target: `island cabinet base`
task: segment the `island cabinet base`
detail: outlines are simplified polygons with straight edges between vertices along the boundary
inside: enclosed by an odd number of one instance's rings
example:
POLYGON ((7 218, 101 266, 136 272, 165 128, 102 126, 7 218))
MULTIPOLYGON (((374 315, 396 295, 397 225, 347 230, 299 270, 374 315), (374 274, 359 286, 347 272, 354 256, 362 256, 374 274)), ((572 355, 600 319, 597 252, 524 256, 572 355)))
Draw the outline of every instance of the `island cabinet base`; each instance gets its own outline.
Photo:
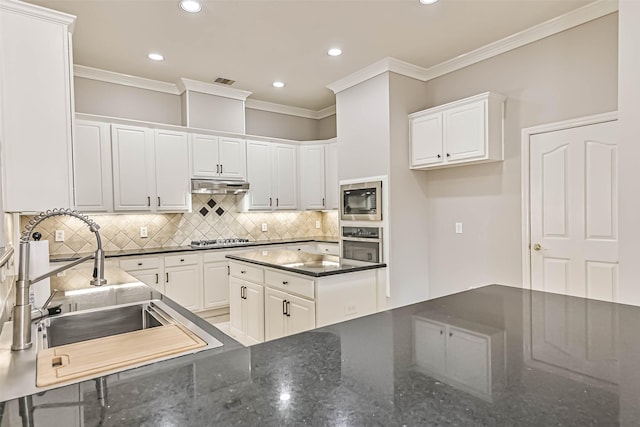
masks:
POLYGON ((368 270, 318 278, 316 285, 316 328, 371 314, 377 312, 377 270, 368 270))

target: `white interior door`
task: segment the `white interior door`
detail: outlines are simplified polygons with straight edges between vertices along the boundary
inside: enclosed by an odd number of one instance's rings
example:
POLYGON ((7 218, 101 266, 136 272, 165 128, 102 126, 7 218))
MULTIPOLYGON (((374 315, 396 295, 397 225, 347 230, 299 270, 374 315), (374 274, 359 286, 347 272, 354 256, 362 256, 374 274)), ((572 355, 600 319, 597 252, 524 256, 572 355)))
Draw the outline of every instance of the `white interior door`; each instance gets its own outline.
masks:
POLYGON ((601 123, 530 136, 530 208, 531 230, 531 289, 617 302, 618 271, 618 200, 617 121, 601 123))

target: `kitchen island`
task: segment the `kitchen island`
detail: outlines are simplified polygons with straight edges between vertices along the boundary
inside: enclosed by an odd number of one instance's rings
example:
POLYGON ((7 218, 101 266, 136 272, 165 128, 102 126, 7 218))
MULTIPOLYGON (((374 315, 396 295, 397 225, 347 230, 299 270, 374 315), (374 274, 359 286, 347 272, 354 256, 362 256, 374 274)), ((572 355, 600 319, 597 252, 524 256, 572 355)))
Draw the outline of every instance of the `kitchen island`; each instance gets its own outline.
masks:
MULTIPOLYGON (((249 347, 186 356, 106 377, 109 404, 101 406, 93 381, 55 389, 32 397, 35 408, 33 413, 36 426, 104 425, 108 426, 171 425, 208 426, 212 425, 275 426, 281 425, 416 426, 420 425, 503 426, 525 425, 536 426, 637 425, 640 414, 640 336, 636 333, 640 320, 640 308, 494 285, 387 311, 249 347)), ((18 400, 6 401, 0 427, 21 425, 18 400)))

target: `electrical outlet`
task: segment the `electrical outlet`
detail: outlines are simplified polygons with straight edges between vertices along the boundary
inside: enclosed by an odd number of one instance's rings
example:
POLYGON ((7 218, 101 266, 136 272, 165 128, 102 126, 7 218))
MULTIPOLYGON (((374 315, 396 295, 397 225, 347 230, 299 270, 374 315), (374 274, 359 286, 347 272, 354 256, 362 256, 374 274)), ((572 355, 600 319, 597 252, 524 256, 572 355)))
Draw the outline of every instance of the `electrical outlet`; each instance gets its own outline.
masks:
POLYGON ((315 225, 316 229, 320 229, 321 227, 321 223, 318 219, 315 223, 315 225))
POLYGON ((268 228, 268 227, 267 223, 262 223, 261 228, 262 232, 267 232, 268 228))
POLYGON ((140 228, 140 237, 143 238, 147 238, 148 236, 148 231, 147 227, 143 227, 145 226, 141 227, 140 228))
POLYGON ((58 242, 64 242, 65 238, 65 234, 64 230, 55 230, 55 241, 58 242))
POLYGON ((462 234, 462 224, 461 222, 457 222, 456 224, 455 222, 455 233, 458 234, 462 234))

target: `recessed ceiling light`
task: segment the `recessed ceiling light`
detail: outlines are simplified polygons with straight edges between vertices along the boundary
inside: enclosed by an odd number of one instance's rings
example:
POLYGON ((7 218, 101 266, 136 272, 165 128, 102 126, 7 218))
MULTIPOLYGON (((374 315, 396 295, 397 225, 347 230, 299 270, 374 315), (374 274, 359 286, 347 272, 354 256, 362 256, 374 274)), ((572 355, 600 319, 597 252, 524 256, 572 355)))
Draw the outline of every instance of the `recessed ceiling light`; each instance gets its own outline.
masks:
POLYGON ((148 53, 148 58, 155 61, 160 61, 164 60, 164 59, 163 55, 156 53, 150 53, 149 55, 148 53))
POLYGON ((195 0, 181 0, 179 4, 181 9, 187 12, 194 13, 200 12, 202 9, 201 3, 195 0))
POLYGON ((342 50, 338 48, 332 48, 327 51, 328 55, 333 56, 338 56, 342 54, 342 50))
POLYGON ((423 4, 428 5, 433 4, 438 2, 438 0, 419 0, 421 4, 423 4))
POLYGON ((273 81, 273 86, 277 88, 281 88, 285 86, 285 83, 284 83, 280 81, 275 81, 274 83, 273 81))

